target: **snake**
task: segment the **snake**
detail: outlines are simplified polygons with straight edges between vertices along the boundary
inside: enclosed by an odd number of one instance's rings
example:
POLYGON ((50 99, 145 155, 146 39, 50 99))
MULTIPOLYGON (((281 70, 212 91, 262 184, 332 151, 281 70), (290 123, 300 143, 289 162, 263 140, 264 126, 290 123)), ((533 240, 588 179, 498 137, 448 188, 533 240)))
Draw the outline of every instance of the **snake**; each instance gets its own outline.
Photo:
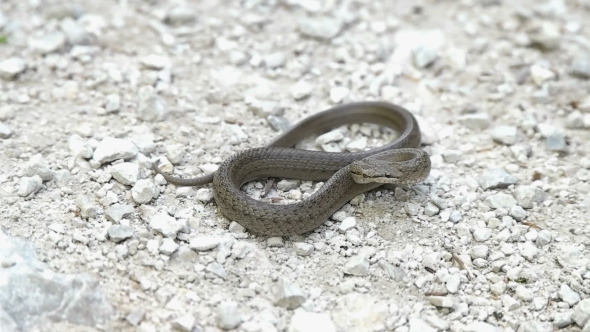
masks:
POLYGON ((210 174, 193 178, 183 178, 162 172, 157 161, 152 164, 154 172, 163 176, 167 182, 179 186, 200 186, 212 183, 213 196, 220 212, 231 221, 235 221, 252 233, 270 236, 285 236, 302 234, 312 231, 324 223, 336 212, 356 196, 386 184, 407 185, 415 184, 426 179, 432 169, 429 155, 421 148, 421 133, 419 125, 413 114, 401 106, 383 101, 363 101, 338 105, 305 118, 281 134, 265 146, 237 152, 222 162, 216 171, 210 174), (355 123, 375 124, 395 130, 398 134, 397 138, 382 146, 359 152, 333 152, 315 151, 295 148, 296 143, 312 135, 319 135, 340 126, 355 123), (241 188, 247 182, 265 178, 283 178, 307 181, 325 181, 321 187, 308 197, 299 201, 284 204, 261 201, 248 196, 241 188))

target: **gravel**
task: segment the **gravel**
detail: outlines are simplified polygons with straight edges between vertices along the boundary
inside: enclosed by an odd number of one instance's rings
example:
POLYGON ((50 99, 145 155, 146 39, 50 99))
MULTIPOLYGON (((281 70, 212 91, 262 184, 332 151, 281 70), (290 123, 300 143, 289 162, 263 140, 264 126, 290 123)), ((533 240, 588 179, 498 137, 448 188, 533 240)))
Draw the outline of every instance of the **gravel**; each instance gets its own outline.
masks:
MULTIPOLYGON (((590 330, 588 231, 590 204, 590 70, 587 44, 588 5, 573 2, 445 1, 411 4, 383 1, 306 1, 164 2, 160 1, 98 2, 82 0, 73 5, 64 2, 0 1, 0 281, 0 330, 104 331, 411 331, 502 332, 590 330), (165 171, 187 178, 212 173, 234 153, 266 144, 303 118, 334 105, 363 100, 386 100, 402 105, 416 115, 433 166, 429 178, 416 185, 381 187, 356 197, 310 233, 287 237, 264 237, 247 231, 237 220, 229 220, 219 213, 211 185, 178 188, 150 170, 155 161, 165 171)), ((371 124, 335 125, 304 139, 296 147, 335 152, 360 152, 383 145, 398 134, 371 124)), ((257 179, 241 187, 251 198, 284 205, 308 198, 326 182, 291 179, 257 179)))

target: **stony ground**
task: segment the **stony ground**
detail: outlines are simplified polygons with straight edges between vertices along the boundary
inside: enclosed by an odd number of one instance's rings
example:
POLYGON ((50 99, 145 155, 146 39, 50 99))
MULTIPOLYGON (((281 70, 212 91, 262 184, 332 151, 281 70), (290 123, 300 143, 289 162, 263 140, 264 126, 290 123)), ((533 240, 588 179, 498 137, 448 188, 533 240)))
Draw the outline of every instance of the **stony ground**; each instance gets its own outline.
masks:
MULTIPOLYGON (((480 0, 446 1, 318 1, 314 0, 172 1, 7 1, 0 1, 0 329, 4 331, 329 331, 478 331, 590 331, 590 225, 590 1, 516 1, 480 0), (232 153, 263 145, 294 122, 336 104, 365 100, 386 100, 406 107, 417 116, 433 166, 429 179, 411 188, 384 188, 357 197, 311 234, 286 238, 255 237, 217 212, 209 186, 198 188, 171 186, 149 168, 160 157, 163 169, 186 177, 211 172, 232 153)), ((308 139, 301 147, 331 151, 358 151, 380 145, 393 138, 390 132, 361 123, 308 139)), ((283 203, 306 198, 322 184, 278 179, 265 197, 261 198, 266 181, 251 183, 244 188, 252 197, 283 203)))

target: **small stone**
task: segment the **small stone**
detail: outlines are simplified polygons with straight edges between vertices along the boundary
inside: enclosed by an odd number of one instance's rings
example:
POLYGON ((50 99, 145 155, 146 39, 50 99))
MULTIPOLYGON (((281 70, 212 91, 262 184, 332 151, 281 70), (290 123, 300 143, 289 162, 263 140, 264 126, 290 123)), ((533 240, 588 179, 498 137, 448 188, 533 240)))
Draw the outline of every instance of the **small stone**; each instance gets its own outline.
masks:
POLYGON ((284 278, 279 278, 279 279, 275 286, 274 296, 275 296, 274 304, 277 306, 288 309, 295 309, 297 308, 306 301, 306 298, 302 291, 298 285, 293 283, 289 280, 284 278))
POLYGON ((59 32, 54 32, 38 38, 33 38, 29 39, 28 44, 30 48, 37 52, 41 54, 47 54, 52 53, 58 50, 64 46, 66 42, 66 37, 63 33, 59 32))
POLYGON ((196 192, 195 198, 199 201, 203 202, 204 203, 208 203, 212 201, 213 199, 213 195, 210 189, 208 188, 199 188, 196 192))
POLYGON ((518 309, 520 306, 519 302, 510 296, 506 294, 505 294, 501 296, 501 301, 503 305, 506 309, 510 311, 518 309))
POLYGON ((20 74, 24 72, 27 66, 23 60, 19 58, 13 57, 0 62, 0 78, 7 80, 11 80, 15 78, 20 74))
POLYGON ((79 157, 86 159, 92 158, 93 154, 93 150, 89 143, 87 142, 78 135, 73 133, 68 140, 68 148, 74 157, 79 157))
POLYGON ((297 255, 302 256, 309 256, 314 250, 314 249, 313 245, 307 243, 301 242, 296 242, 292 244, 294 245, 293 246, 297 255))
POLYGON ((532 290, 525 287, 525 286, 520 285, 516 287, 515 294, 516 297, 526 302, 531 302, 534 296, 533 292, 532 290))
POLYGON ((425 276, 420 276, 422 277, 418 277, 414 282, 414 284, 418 289, 422 289, 428 282, 429 280, 430 279, 425 276))
POLYGON ((13 105, 3 105, 5 106, 0 106, 0 121, 4 121, 13 119, 15 116, 16 115, 14 107, 11 106, 13 105))
POLYGON ((536 241, 536 245, 539 247, 542 247, 550 243, 552 239, 552 236, 550 231, 546 230, 541 230, 538 234, 536 241))
POLYGON ((134 185, 131 190, 132 197, 135 202, 139 204, 144 204, 150 201, 154 198, 156 198, 159 192, 154 182, 150 179, 142 179, 137 181, 134 185))
POLYGON ((572 316, 573 312, 571 311, 568 311, 564 312, 559 312, 554 314, 553 319, 553 325, 560 329, 564 328, 569 325, 573 323, 572 316))
POLYGON ((75 205, 80 209, 80 213, 82 217, 87 218, 92 218, 96 217, 97 213, 97 209, 92 198, 89 197, 84 195, 79 195, 75 200, 75 205))
POLYGON ((65 234, 65 226, 62 224, 57 223, 53 223, 48 226, 48 228, 51 230, 59 234, 65 234))
POLYGON ((126 185, 132 185, 136 183, 139 179, 139 166, 134 163, 125 162, 121 163, 115 165, 111 167, 110 171, 112 176, 120 183, 126 185))
POLYGON ((197 17, 195 10, 188 6, 184 5, 179 5, 171 8, 167 13, 165 18, 165 22, 170 25, 174 26, 185 25, 190 24, 196 21, 197 17))
POLYGON ((271 237, 267 239, 267 246, 270 247, 283 247, 284 245, 284 241, 282 237, 271 237))
POLYGON ((518 179, 512 175, 508 173, 502 169, 492 169, 484 172, 479 179, 479 184, 483 190, 505 188, 511 185, 516 183, 518 179))
MULTIPOLYGON (((153 54, 151 54, 141 59, 141 63, 144 67, 148 69, 161 70, 163 69, 171 66, 171 62, 169 58, 165 56, 161 55, 153 54)), ((148 86, 143 86, 140 90, 146 87, 148 86)), ((151 92, 153 93, 153 89, 151 92)))
POLYGON ((437 332, 438 330, 422 320, 423 319, 415 318, 410 318, 408 324, 408 332, 437 332))
POLYGON ((138 326, 143 319, 145 315, 146 311, 141 308, 139 308, 132 311, 127 315, 125 319, 130 325, 134 326, 138 326))
POLYGON ((565 123, 566 123, 566 127, 572 129, 580 129, 584 128, 584 114, 578 110, 574 110, 574 111, 567 115, 565 123))
POLYGON ((546 307, 547 303, 548 302, 546 298, 538 296, 533 298, 532 303, 533 308, 538 311, 542 310, 546 307))
POLYGON ((500 126, 495 128, 492 132, 492 137, 495 142, 506 145, 513 145, 517 143, 519 139, 518 131, 516 127, 512 126, 500 126))
POLYGON ((545 141, 547 150, 557 152, 568 152, 568 146, 564 135, 560 133, 556 133, 547 136, 545 141))
POLYGON ((538 232, 534 229, 530 229, 525 235, 525 238, 526 240, 531 242, 535 242, 538 236, 538 232))
POLYGON ((133 228, 129 226, 125 225, 113 225, 111 226, 110 226, 107 232, 109 237, 113 242, 118 243, 123 241, 133 236, 133 228))
POLYGON ((278 190, 285 192, 298 188, 300 184, 300 181, 298 180, 282 180, 278 182, 276 186, 278 190))
POLYGON ((567 303, 571 306, 573 306, 578 303, 581 299, 579 294, 574 291, 566 284, 561 284, 560 290, 559 291, 559 295, 562 300, 567 303))
POLYGON ((161 246, 160 244, 159 252, 164 255, 169 256, 171 256, 179 247, 179 245, 171 238, 163 238, 161 246))
POLYGON ((516 206, 512 206, 509 211, 509 215, 515 219, 517 221, 523 221, 526 217, 527 216, 526 212, 521 206, 515 205, 516 206))
MULTIPOLYGON (((192 197, 196 196, 197 192, 191 187, 177 187, 176 190, 176 194, 175 192, 176 197, 192 197)), ((206 188, 202 188, 200 189, 204 189, 206 188)))
POLYGON ((379 267, 381 267, 386 273, 389 277, 390 278, 398 282, 403 280, 405 276, 405 275, 404 271, 400 267, 394 266, 386 261, 381 259, 378 263, 379 267))
POLYGON ((491 285, 490 286, 490 290, 495 296, 502 295, 505 291, 507 286, 505 282, 501 281, 498 282, 491 285))
POLYGON ((155 89, 151 85, 147 85, 141 87, 138 91, 138 95, 139 103, 137 111, 139 119, 150 122, 163 120, 167 112, 166 107, 164 103, 156 93, 155 89))
POLYGON ((337 330, 335 325, 332 320, 328 314, 320 313, 308 312, 300 310, 301 311, 296 311, 292 317, 287 332, 336 332, 337 330))
POLYGON ((178 164, 182 161, 183 153, 184 155, 183 149, 185 147, 181 144, 172 144, 167 146, 166 147, 166 158, 173 164, 178 164))
POLYGON ((427 297, 427 299, 431 304, 437 307, 442 308, 453 308, 455 305, 456 301, 455 299, 451 297, 441 296, 431 296, 427 297))
POLYGON ((205 164, 199 165, 199 168, 206 174, 212 174, 216 172, 219 167, 219 165, 208 163, 210 164, 205 164))
POLYGON ((454 274, 453 274, 446 280, 446 284, 445 285, 448 292, 452 294, 456 294, 458 292, 461 281, 460 277, 458 275, 454 274))
POLYGON ((196 318, 194 316, 190 315, 185 315, 175 319, 172 323, 172 327, 173 326, 175 330, 182 332, 192 332, 194 327, 195 327, 196 322, 196 318))
POLYGON ((329 95, 330 93, 330 98, 333 103, 336 104, 342 103, 349 95, 351 90, 346 87, 340 86, 338 86, 331 88, 329 95))
POLYGON ((276 116, 284 114, 284 109, 278 102, 271 100, 263 100, 252 98, 247 97, 246 102, 248 106, 248 110, 252 112, 255 115, 261 117, 267 117, 271 115, 275 115, 276 116))
POLYGON ((114 204, 105 210, 105 217, 110 221, 115 222, 119 222, 124 218, 130 215, 134 212, 134 210, 133 206, 129 205, 114 204))
POLYGON ((344 233, 353 228, 356 227, 356 219, 353 217, 346 217, 341 223, 339 227, 339 230, 343 233, 344 233))
POLYGON ((365 150, 367 143, 367 139, 364 137, 352 141, 346 145, 346 149, 350 152, 360 152, 365 150))
POLYGON ((339 20, 326 16, 320 17, 306 18, 299 21, 299 30, 301 34, 305 36, 322 40, 329 40, 335 37, 339 34, 343 27, 343 23, 339 20))
POLYGON ((515 198, 510 195, 502 193, 498 193, 498 194, 491 195, 487 197, 484 201, 484 203, 492 208, 497 209, 501 208, 508 209, 517 204, 517 200, 515 200, 515 198))
POLYGON ((424 210, 424 214, 430 217, 435 215, 439 213, 440 209, 433 203, 432 202, 428 202, 424 210))
POLYGON ((156 147, 154 143, 150 138, 146 137, 136 137, 132 139, 132 141, 136 146, 142 154, 147 155, 155 151, 156 147))
POLYGON ((273 129, 274 130, 280 132, 284 132, 290 129, 291 127, 289 120, 281 116, 270 115, 266 117, 267 121, 273 129))
POLYGON ((243 320, 242 316, 238 309, 238 304, 233 301, 222 301, 219 305, 217 309, 217 324, 221 329, 225 330, 229 330, 237 328, 241 324, 243 320))
POLYGON ((333 142, 330 143, 321 145, 322 150, 326 152, 336 153, 340 153, 343 152, 339 145, 337 143, 333 142))
POLYGON ((356 255, 349 259, 349 261, 345 264, 344 269, 344 273, 347 274, 357 276, 365 276, 369 274, 369 262, 365 255, 356 255))
POLYGON ((544 322, 533 320, 535 321, 526 321, 521 323, 517 331, 515 332, 553 332, 554 330, 552 324, 549 322, 544 322))
POLYGON ((281 67, 285 65, 286 59, 285 54, 282 52, 276 52, 266 56, 264 59, 264 63, 267 69, 276 69, 281 67))
POLYGON ((197 251, 205 251, 210 250, 218 246, 220 242, 219 239, 213 237, 207 236, 200 236, 190 240, 189 245, 190 248, 197 251))
POLYGON ((450 163, 456 163, 460 161, 463 157, 462 151, 449 149, 450 150, 443 151, 442 156, 445 162, 450 163))
POLYGON ((590 111, 590 96, 588 96, 586 97, 580 101, 577 108, 582 112, 589 113, 590 111))
POLYGON ((95 150, 92 158, 101 164, 109 162, 120 159, 129 159, 133 158, 137 155, 138 151, 137 147, 130 141, 123 139, 116 138, 110 137, 105 137, 98 145, 95 150))
POLYGON ((120 109, 121 103, 121 99, 119 95, 117 94, 110 94, 106 96, 105 112, 110 113, 114 113, 119 111, 120 109))
POLYGON ((294 84, 290 89, 290 93, 293 98, 294 99, 298 101, 306 98, 310 96, 312 91, 313 91, 313 86, 305 81, 301 80, 294 84))
POLYGON ((81 136, 82 137, 90 137, 94 135, 94 131, 93 124, 89 122, 83 122, 79 124, 74 128, 74 133, 81 136))
POLYGON ((6 139, 10 137, 12 133, 12 130, 5 124, 0 122, 0 138, 2 139, 6 139))
POLYGON ((519 206, 524 207, 522 208, 528 209, 532 208, 536 204, 540 204, 546 199, 548 195, 541 189, 535 186, 527 185, 523 185, 516 188, 514 192, 514 196, 519 206))
POLYGON ((404 209, 406 213, 410 216, 414 216, 418 214, 419 210, 419 205, 411 202, 405 202, 403 206, 404 209))
POLYGON ((178 232, 184 228, 185 223, 165 213, 158 213, 151 217, 150 226, 153 230, 158 232, 167 237, 174 239, 176 238, 178 232))
POLYGON ((68 16, 61 21, 60 26, 61 29, 64 33, 68 42, 73 45, 78 45, 87 44, 89 41, 89 36, 83 26, 73 19, 68 16))
POLYGON ((586 54, 575 59, 571 68, 571 75, 582 79, 590 79, 590 55, 586 54))
POLYGON ((27 163, 25 171, 25 175, 30 176, 38 175, 44 181, 48 181, 52 180, 54 176, 52 170, 42 161, 42 157, 39 153, 30 159, 27 163))
POLYGON ((546 138, 549 136, 559 134, 563 134, 563 129, 554 125, 546 123, 538 123, 535 128, 541 135, 542 137, 546 138))
POLYGON ((67 99, 71 100, 76 99, 80 90, 79 84, 77 81, 69 80, 64 83, 62 87, 63 92, 63 96, 67 99))
POLYGON ((489 250, 489 248, 485 245, 475 245, 477 246, 473 246, 469 251, 469 253, 472 259, 479 258, 487 258, 489 250))
POLYGON ((434 63, 438 56, 438 52, 437 48, 433 47, 428 44, 421 43, 416 46, 412 51, 414 65, 418 68, 426 68, 434 63))
POLYGON ((579 326, 584 328, 590 319, 590 299, 585 299, 578 302, 578 303, 574 308, 574 310, 572 316, 573 321, 579 326))
POLYGON ((317 137, 316 142, 317 145, 323 145, 332 142, 336 142, 341 141, 344 137, 344 136, 341 131, 337 130, 333 130, 333 131, 328 132, 321 135, 317 137))
POLYGON ((457 210, 453 210, 450 214, 449 217, 449 221, 451 221, 453 223, 457 223, 462 220, 462 216, 461 212, 457 210))
POLYGON ((557 49, 562 38, 560 30, 560 25, 553 22, 546 21, 529 33, 529 38, 532 46, 537 47, 545 51, 557 49))
POLYGON ((546 81, 554 79, 556 76, 554 72, 541 66, 537 65, 533 65, 530 69, 530 74, 532 79, 535 84, 539 86, 543 85, 546 81))
POLYGON ((224 279, 224 281, 227 277, 227 274, 224 268, 221 264, 216 262, 212 262, 206 267, 206 271, 210 272, 220 278, 224 279))
POLYGON ((462 115, 458 117, 458 122, 469 129, 477 132, 482 131, 486 129, 490 126, 491 122, 488 113, 475 113, 473 114, 468 114, 462 115))
POLYGON ((501 332, 505 331, 505 330, 493 325, 483 322, 477 321, 464 326, 461 330, 461 332, 501 332))
POLYGON ((230 232, 236 234, 240 234, 245 232, 245 228, 238 223, 234 221, 233 221, 231 222, 230 223, 229 228, 228 228, 230 232))
POLYGON ((531 242, 527 241, 528 242, 520 243, 518 244, 520 253, 523 257, 529 261, 531 261, 537 256, 538 252, 538 248, 531 242))

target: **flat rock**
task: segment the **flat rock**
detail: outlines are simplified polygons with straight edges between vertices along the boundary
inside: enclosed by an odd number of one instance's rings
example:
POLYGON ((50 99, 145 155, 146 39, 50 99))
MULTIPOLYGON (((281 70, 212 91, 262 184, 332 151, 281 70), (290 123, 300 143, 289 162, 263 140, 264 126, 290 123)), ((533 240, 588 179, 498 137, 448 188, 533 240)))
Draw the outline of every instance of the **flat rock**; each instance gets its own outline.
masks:
POLYGON ((125 204, 114 204, 106 209, 105 212, 105 217, 109 220, 115 222, 119 222, 124 218, 130 215, 134 212, 134 210, 133 206, 125 204))
POLYGON ((279 278, 278 282, 276 283, 274 292, 275 298, 274 302, 276 306, 288 309, 294 309, 298 307, 305 302, 306 298, 299 286, 287 279, 283 278, 279 278))
POLYGON ((26 63, 20 58, 13 57, 7 59, 0 62, 0 78, 7 80, 11 80, 15 78, 20 74, 25 71, 26 67, 26 63))
POLYGON ((506 188, 508 186, 516 183, 518 179, 514 176, 508 173, 502 169, 492 169, 486 171, 480 176, 479 181, 481 188, 485 190, 490 189, 506 188))
POLYGON ((138 149, 132 142, 128 140, 110 137, 105 137, 98 145, 96 149, 93 154, 93 159, 101 164, 109 162, 120 159, 130 159, 135 157, 138 153, 138 149))
POLYGON ((336 327, 329 314, 300 311, 296 311, 292 317, 287 332, 337 332, 336 327))
MULTIPOLYGON (((12 326, 16 325, 23 330, 33 330, 50 322, 65 322, 92 327, 102 324, 110 320, 115 311, 100 288, 98 280, 88 274, 65 274, 55 273, 44 263, 37 259, 35 247, 29 242, 21 238, 10 237, 0 229, 0 257, 8 258, 14 263, 8 268, 0 269, 0 277, 3 281, 0 285, 0 307, 4 309, 0 315, 8 319, 12 326), (23 296, 23 294, 31 294, 31 290, 35 290, 35 296, 23 296)), ((8 320, 0 318, 3 323, 8 320)))

